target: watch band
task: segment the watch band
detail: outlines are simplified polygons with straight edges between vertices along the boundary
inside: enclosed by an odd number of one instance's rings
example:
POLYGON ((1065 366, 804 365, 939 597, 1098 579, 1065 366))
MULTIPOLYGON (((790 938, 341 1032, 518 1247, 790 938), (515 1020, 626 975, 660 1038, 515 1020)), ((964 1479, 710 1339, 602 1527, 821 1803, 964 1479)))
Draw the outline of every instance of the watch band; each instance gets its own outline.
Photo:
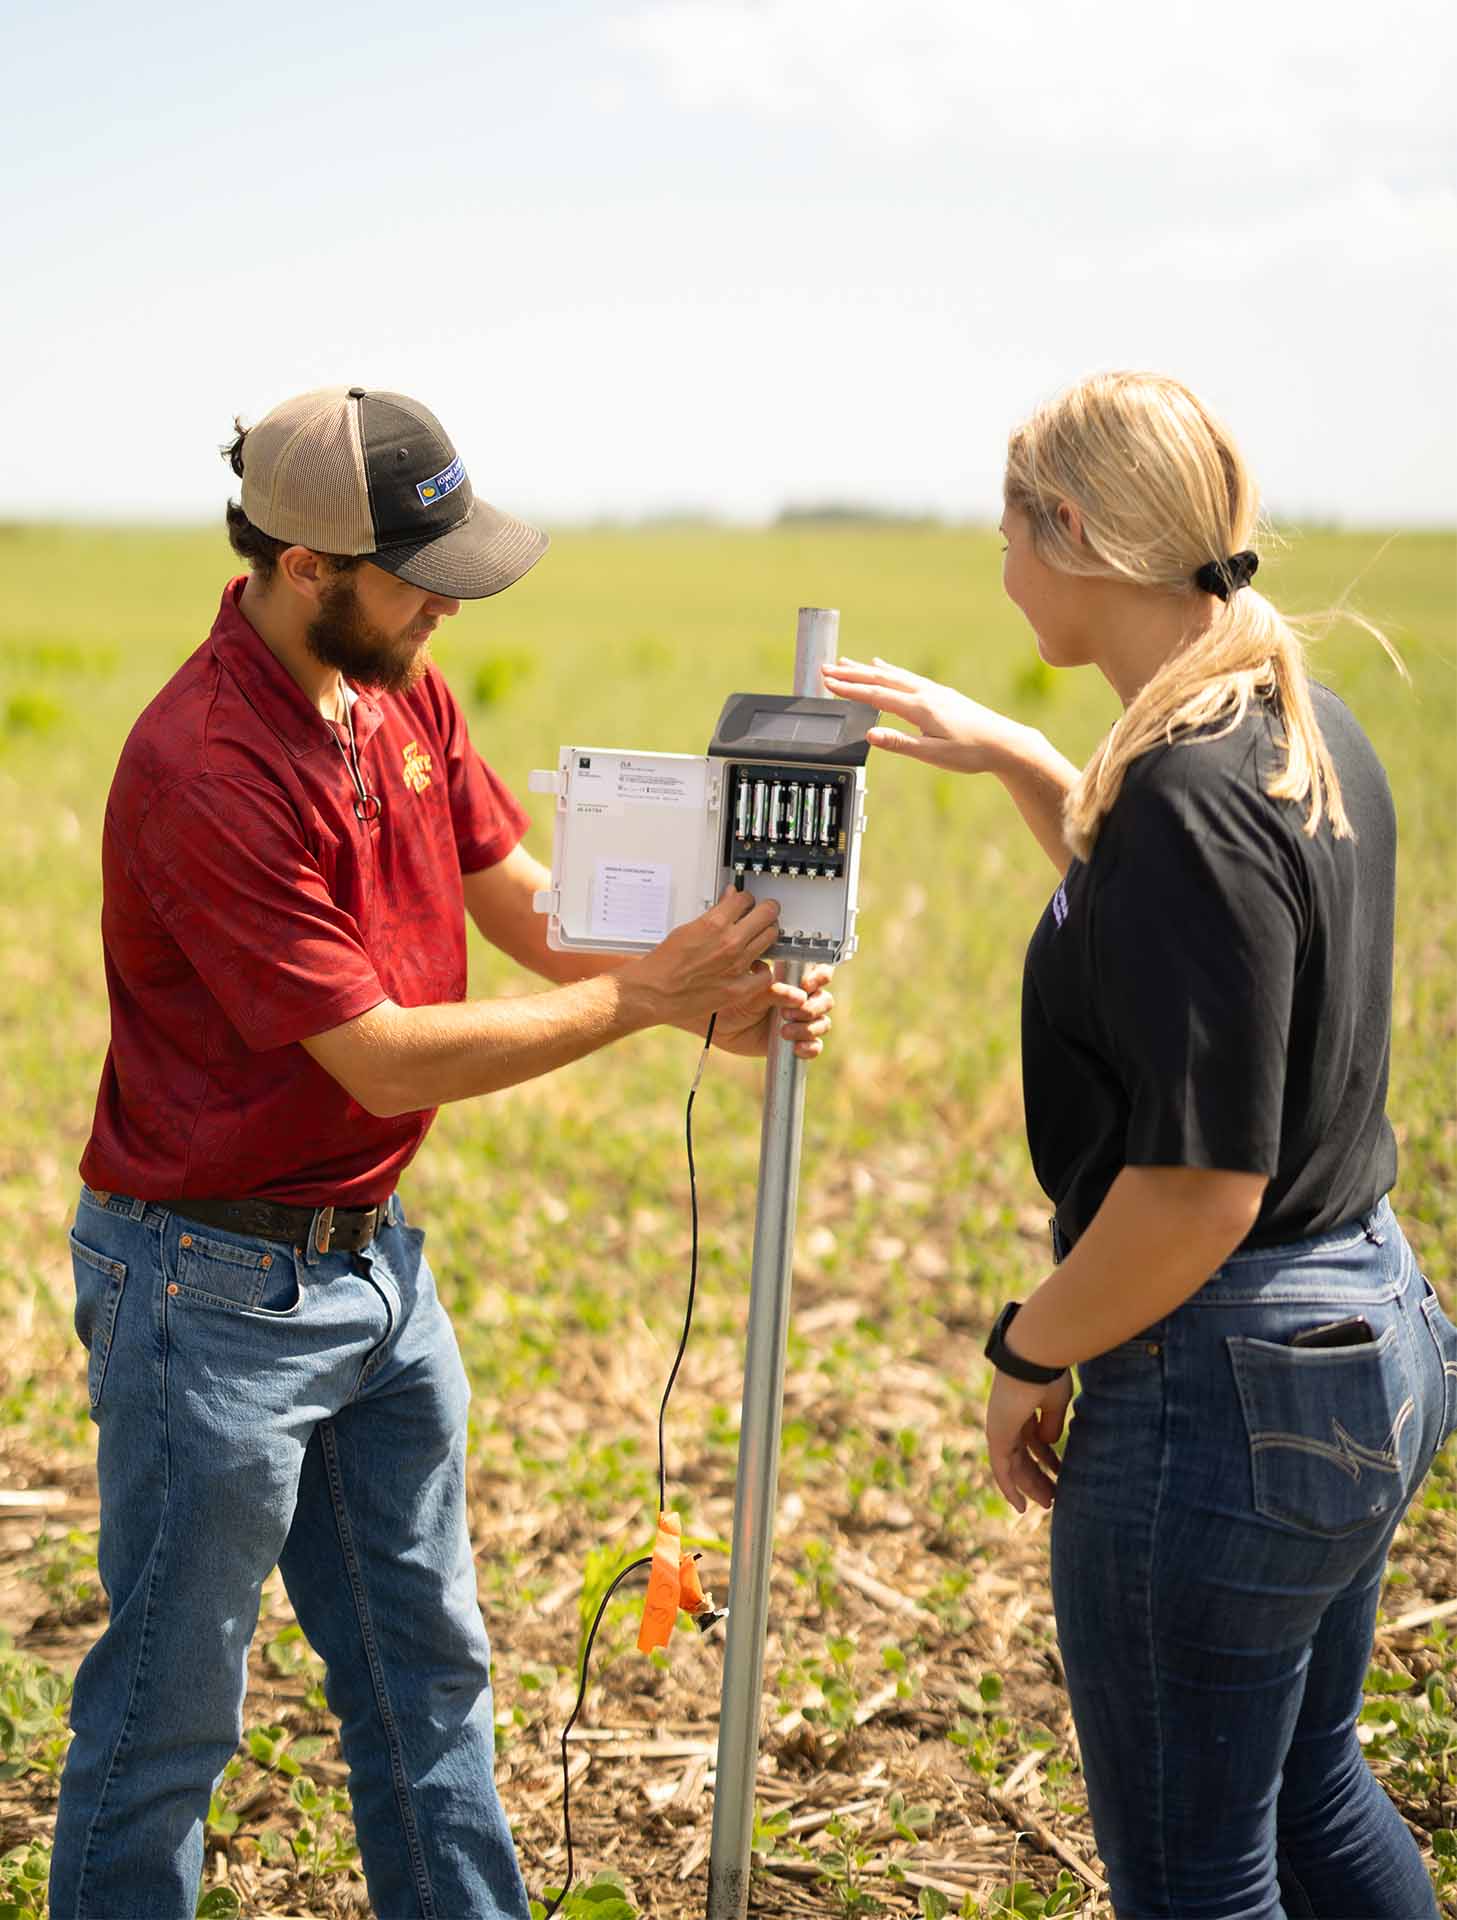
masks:
POLYGON ((1007 1330, 1020 1308, 1020 1302, 1008 1302, 1002 1309, 993 1326, 984 1350, 986 1358, 1000 1371, 1029 1384, 1049 1384, 1061 1378, 1066 1371, 1065 1367, 1049 1367, 1031 1361, 1013 1352, 1006 1340, 1007 1330))

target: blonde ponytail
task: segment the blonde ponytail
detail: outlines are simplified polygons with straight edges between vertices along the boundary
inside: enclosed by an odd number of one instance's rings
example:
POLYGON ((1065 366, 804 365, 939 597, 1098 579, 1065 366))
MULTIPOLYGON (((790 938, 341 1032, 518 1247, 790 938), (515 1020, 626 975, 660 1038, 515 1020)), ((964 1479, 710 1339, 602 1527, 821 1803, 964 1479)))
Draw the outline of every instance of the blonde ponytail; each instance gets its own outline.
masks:
MULTIPOLYGON (((1173 380, 1145 373, 1111 373, 1085 380, 1032 417, 1009 441, 1006 501, 1028 515, 1039 557, 1063 571, 1194 596, 1197 571, 1252 546, 1258 507, 1251 478, 1230 436, 1189 390, 1173 380), (1082 538, 1075 540, 1058 509, 1065 502, 1078 508, 1082 538)), ((1301 636, 1264 596, 1247 586, 1231 591, 1201 635, 1175 651, 1145 684, 1097 748, 1064 803, 1064 834, 1073 852, 1086 861, 1133 759, 1193 731, 1238 727, 1253 700, 1268 700, 1279 714, 1286 764, 1269 786, 1270 795, 1305 807, 1304 831, 1313 837, 1326 817, 1336 838, 1352 835, 1336 772, 1313 710, 1301 636)))
POLYGON ((1282 719, 1286 766, 1268 786, 1270 795, 1306 806, 1303 830, 1313 837, 1327 813, 1336 838, 1352 834, 1336 773, 1313 710, 1301 639, 1267 599, 1248 588, 1234 594, 1199 640, 1173 655, 1141 690, 1098 747, 1064 802, 1064 837, 1081 860, 1089 859, 1102 821, 1118 797, 1127 768, 1140 755, 1191 732, 1239 726, 1252 700, 1270 700, 1282 719))

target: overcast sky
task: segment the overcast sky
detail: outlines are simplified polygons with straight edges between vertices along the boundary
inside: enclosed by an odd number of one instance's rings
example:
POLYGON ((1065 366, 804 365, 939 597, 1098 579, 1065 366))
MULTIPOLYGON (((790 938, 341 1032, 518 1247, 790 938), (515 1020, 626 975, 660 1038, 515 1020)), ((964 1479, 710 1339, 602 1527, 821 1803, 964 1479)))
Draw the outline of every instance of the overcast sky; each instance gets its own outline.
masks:
POLYGON ((0 516, 210 517, 231 480, 214 452, 237 410, 248 420, 302 387, 352 382, 413 392, 438 412, 484 497, 553 521, 699 507, 759 518, 790 502, 854 500, 960 516, 996 513, 1006 431, 1049 392, 1095 367, 1149 366, 1179 374, 1226 415, 1276 512, 1375 523, 1456 520, 1457 174, 1452 163, 1457 10, 1447 1, 1234 0, 1218 8, 1176 0, 881 0, 547 0, 215 6, 51 0, 0 27, 6 396, 0 444, 0 516))

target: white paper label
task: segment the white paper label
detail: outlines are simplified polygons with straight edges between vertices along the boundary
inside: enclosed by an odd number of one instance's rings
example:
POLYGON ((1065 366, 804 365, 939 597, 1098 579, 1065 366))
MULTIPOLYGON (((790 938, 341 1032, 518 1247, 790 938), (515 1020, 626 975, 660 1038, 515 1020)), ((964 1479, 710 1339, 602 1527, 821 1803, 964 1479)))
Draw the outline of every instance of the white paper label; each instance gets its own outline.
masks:
POLYGON ((590 937, 600 940, 659 943, 669 931, 671 867, 665 864, 598 861, 591 896, 590 937))
POLYGON ((621 803, 702 810, 705 806, 707 767, 703 759, 688 759, 678 762, 624 756, 618 761, 616 797, 621 803))
POLYGON ((575 758, 570 780, 573 811, 578 814, 616 816, 621 815, 622 807, 617 795, 616 756, 579 754, 575 758))

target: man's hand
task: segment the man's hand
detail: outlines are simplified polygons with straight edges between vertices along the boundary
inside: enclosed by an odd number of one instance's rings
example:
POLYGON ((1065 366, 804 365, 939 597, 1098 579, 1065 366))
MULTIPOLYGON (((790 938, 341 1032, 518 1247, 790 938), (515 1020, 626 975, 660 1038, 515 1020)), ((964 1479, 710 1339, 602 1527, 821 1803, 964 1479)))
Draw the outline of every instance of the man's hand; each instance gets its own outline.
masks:
POLYGON ((778 903, 772 900, 758 901, 744 891, 728 888, 712 909, 675 929, 650 952, 623 965, 615 976, 625 995, 642 1000, 651 1011, 643 1024, 672 1024, 702 1031, 714 1012, 725 1022, 756 1022, 765 1018, 772 1005, 801 1008, 807 997, 801 988, 778 982, 762 957, 779 938, 778 903))
POLYGON ((1055 1480, 1060 1463, 1053 1446, 1061 1434, 1074 1389, 1070 1370, 1048 1385, 1026 1383, 997 1370, 988 1404, 985 1425, 991 1468, 1001 1491, 1018 1513, 1025 1511, 1028 1496, 1045 1509, 1050 1509, 1056 1494, 1055 1480))
MULTIPOLYGON (((833 972, 830 966, 816 963, 805 968, 801 987, 806 996, 802 1005, 784 1004, 781 1009, 780 1037, 803 1059, 813 1059, 823 1051, 824 1037, 831 1029, 834 998, 827 988, 833 972)), ((720 1013, 714 1036, 715 1045, 735 1054, 762 1057, 767 1051, 770 1028, 770 1010, 759 1014, 726 1009, 720 1013)))

